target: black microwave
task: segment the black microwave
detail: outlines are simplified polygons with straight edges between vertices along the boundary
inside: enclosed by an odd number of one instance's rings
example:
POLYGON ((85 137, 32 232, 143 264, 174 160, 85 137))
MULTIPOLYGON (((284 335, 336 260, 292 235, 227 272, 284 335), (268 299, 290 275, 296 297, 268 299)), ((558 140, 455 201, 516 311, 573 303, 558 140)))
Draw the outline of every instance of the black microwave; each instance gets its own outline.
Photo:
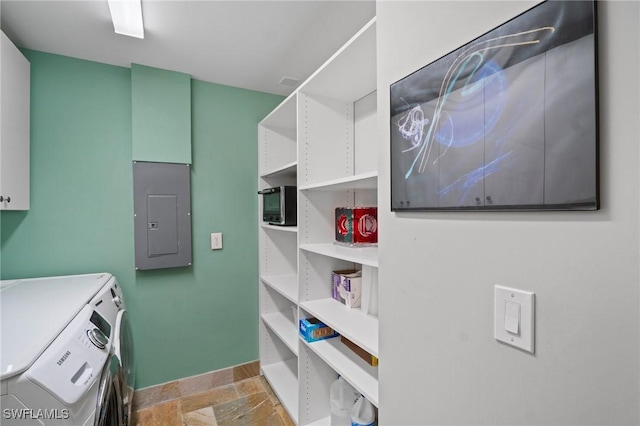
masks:
POLYGON ((289 226, 295 226, 297 223, 297 186, 280 186, 262 190, 257 193, 263 195, 262 212, 263 221, 272 225, 289 226))

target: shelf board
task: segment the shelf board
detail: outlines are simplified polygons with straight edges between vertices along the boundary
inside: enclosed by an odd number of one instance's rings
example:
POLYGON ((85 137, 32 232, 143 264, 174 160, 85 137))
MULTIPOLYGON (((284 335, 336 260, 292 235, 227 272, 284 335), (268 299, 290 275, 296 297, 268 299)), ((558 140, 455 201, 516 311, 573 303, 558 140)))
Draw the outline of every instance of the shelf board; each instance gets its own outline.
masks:
POLYGON ((291 232, 295 233, 299 231, 297 226, 283 226, 271 225, 267 223, 262 223, 260 226, 264 229, 276 231, 287 232, 291 232))
POLYGON ((353 247, 330 243, 314 243, 312 244, 304 244, 300 245, 300 249, 305 251, 360 264, 369 266, 378 267, 378 246, 353 247))
POLYGON ((327 417, 311 423, 308 423, 307 426, 326 426, 331 424, 331 417, 329 416, 327 417))
POLYGON ((293 312, 288 312, 288 316, 282 312, 273 312, 275 313, 262 314, 261 317, 263 321, 297 357, 298 354, 298 330, 291 316, 293 312))
POLYGON ((260 175, 261 178, 288 177, 295 177, 297 173, 297 161, 292 161, 294 162, 289 163, 268 171, 260 175))
POLYGON ((298 280, 296 274, 283 274, 281 275, 269 275, 261 276, 260 278, 263 283, 276 291, 293 303, 297 305, 298 295, 298 280))
POLYGON ((270 113, 259 123, 262 126, 270 128, 296 128, 296 92, 294 92, 285 99, 270 113))
POLYGON ((365 173, 332 180, 306 185, 299 187, 300 190, 310 190, 333 191, 365 189, 377 189, 377 181, 378 175, 377 171, 365 173))
POLYGON ((374 356, 378 357, 378 319, 369 315, 365 314, 359 309, 351 309, 331 298, 328 298, 301 303, 300 307, 314 316, 374 356))
POLYGON ((360 358, 341 342, 339 338, 331 338, 310 343, 300 339, 305 344, 334 370, 355 388, 359 392, 365 396, 373 405, 378 406, 378 367, 369 366, 365 361, 360 358))
POLYGON ((298 389, 297 366, 297 358, 268 365, 261 365, 262 372, 282 404, 289 414, 291 418, 297 421, 298 417, 298 389))

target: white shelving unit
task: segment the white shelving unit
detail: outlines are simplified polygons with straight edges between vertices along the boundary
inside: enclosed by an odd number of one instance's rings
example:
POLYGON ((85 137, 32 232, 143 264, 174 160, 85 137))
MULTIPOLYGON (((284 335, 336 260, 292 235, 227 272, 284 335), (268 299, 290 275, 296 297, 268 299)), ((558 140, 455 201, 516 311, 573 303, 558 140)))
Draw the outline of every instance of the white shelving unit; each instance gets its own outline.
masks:
MULTIPOLYGON (((259 325, 261 370, 292 419, 298 419, 298 352, 297 319, 298 290, 297 267, 297 227, 284 227, 265 224, 259 216, 259 297, 260 319, 259 325)), ((286 99, 259 124, 259 189, 283 185, 296 185, 297 178, 296 107, 296 95, 293 94, 286 99)), ((262 213, 262 199, 259 197, 259 212, 262 213)))
MULTIPOLYGON (((330 424, 329 388, 339 374, 378 407, 378 368, 370 366, 336 338, 310 343, 298 337, 298 318, 316 317, 374 356, 378 357, 378 318, 357 308, 350 309, 331 298, 331 271, 350 268, 367 269, 368 274, 377 274, 378 250, 376 246, 352 247, 334 244, 334 215, 336 207, 378 205, 376 125, 377 127, 375 17, 259 124, 259 189, 282 185, 297 185, 297 227, 283 227, 268 225, 258 218, 259 241, 260 351, 261 370, 293 419, 299 425, 330 424)), ((259 213, 263 209, 259 199, 259 213)))

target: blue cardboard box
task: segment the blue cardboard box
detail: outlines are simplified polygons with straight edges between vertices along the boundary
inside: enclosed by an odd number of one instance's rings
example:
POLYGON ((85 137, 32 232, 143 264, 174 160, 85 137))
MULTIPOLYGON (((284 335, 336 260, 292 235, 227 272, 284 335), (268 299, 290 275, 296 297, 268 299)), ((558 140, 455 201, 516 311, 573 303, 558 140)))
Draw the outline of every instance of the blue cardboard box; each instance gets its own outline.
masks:
POLYGON ((304 318, 299 320, 299 331, 301 336, 308 342, 312 342, 338 336, 339 334, 322 322, 315 318, 304 318))

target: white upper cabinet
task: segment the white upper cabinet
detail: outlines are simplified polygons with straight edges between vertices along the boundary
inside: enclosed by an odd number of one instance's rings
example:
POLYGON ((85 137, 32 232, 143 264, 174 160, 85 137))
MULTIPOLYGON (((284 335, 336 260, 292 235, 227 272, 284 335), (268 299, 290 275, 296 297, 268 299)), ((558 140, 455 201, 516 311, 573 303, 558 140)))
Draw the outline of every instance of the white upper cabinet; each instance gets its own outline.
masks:
POLYGON ((29 210, 30 201, 30 72, 30 63, 5 35, 0 31, 1 44, 0 49, 1 58, 0 75, 0 97, 1 101, 0 110, 0 210, 29 210))

